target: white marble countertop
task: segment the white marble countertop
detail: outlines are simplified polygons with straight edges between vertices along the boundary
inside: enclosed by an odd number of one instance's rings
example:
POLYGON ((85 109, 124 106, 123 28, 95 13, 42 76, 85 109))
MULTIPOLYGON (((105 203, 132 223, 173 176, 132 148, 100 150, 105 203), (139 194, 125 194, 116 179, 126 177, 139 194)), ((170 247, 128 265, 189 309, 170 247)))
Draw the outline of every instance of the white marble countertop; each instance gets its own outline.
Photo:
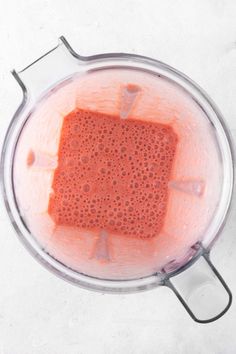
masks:
MULTIPOLYGON (((9 70, 13 68, 20 69, 56 45, 58 36, 65 35, 75 50, 84 55, 106 52, 131 52, 159 59, 173 66, 187 74, 202 86, 218 104, 230 128, 233 138, 236 139, 236 2, 232 0, 148 0, 97 0, 69 0, 65 1, 35 0, 0 0, 0 37, 1 41, 0 60, 0 137, 2 141, 7 126, 21 99, 21 93, 9 70)), ((0 354, 154 354, 158 353, 193 354, 236 354, 236 305, 235 301, 225 316, 214 323, 203 325, 193 322, 173 294, 167 289, 161 288, 143 293, 117 296, 94 293, 72 286, 55 277, 40 266, 26 251, 18 241, 1 202, 0 217, 0 269, 0 354)), ((233 208, 231 220, 226 230, 212 252, 212 258, 229 285, 233 293, 236 294, 236 208, 233 208)))

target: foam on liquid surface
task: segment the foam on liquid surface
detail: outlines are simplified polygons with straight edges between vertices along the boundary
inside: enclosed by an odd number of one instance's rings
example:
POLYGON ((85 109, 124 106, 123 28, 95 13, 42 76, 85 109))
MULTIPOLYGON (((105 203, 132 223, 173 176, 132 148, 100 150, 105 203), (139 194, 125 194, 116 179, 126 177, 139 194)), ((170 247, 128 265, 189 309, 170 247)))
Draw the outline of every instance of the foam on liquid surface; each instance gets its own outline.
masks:
POLYGON ((49 213, 57 224, 72 226, 76 226, 83 229, 98 231, 104 229, 115 234, 121 234, 133 237, 148 238, 157 236, 163 225, 168 199, 168 184, 177 142, 177 137, 172 128, 167 125, 130 119, 122 120, 117 116, 106 115, 98 112, 94 112, 77 109, 65 117, 61 133, 61 137, 58 154, 58 166, 55 171, 52 186, 54 192, 51 196, 49 204, 49 213))

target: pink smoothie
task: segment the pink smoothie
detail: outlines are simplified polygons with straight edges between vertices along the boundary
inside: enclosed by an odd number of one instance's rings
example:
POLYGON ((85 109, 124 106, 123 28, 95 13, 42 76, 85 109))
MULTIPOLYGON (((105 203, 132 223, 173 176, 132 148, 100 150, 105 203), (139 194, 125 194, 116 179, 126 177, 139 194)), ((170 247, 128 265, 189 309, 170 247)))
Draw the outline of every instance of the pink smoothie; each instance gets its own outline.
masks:
POLYGON ((174 261, 181 261, 196 242, 202 240, 214 214, 220 193, 220 162, 210 124, 198 106, 184 91, 167 80, 139 72, 115 69, 75 77, 42 100, 30 117, 19 140, 14 166, 14 182, 17 201, 27 225, 33 235, 47 252, 67 266, 87 275, 112 279, 128 279, 153 274, 174 261))

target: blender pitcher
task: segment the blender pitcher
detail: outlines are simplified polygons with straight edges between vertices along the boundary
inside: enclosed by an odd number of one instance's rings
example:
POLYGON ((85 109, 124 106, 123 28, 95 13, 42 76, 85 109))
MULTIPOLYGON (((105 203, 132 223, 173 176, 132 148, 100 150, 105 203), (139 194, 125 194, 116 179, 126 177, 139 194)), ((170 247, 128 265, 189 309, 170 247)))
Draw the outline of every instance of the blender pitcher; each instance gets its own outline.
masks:
POLYGON ((214 242, 224 226, 232 200, 233 180, 233 159, 230 138, 221 114, 205 92, 183 74, 163 63, 146 57, 127 54, 103 54, 86 57, 76 54, 63 36, 58 45, 26 68, 13 74, 23 91, 23 99, 9 126, 3 146, 1 164, 3 194, 7 211, 18 236, 34 258, 55 274, 72 283, 93 290, 114 293, 126 293, 151 289, 162 285, 171 288, 195 322, 205 323, 216 320, 225 313, 230 306, 232 299, 230 290, 210 260, 209 253, 214 242))

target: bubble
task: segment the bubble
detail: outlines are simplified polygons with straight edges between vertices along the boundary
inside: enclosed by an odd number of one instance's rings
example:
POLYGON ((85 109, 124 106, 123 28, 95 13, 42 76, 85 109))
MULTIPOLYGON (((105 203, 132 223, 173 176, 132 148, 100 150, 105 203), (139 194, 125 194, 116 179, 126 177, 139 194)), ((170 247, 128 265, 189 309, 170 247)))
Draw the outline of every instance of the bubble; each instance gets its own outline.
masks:
POLYGON ((85 192, 89 192, 90 190, 90 185, 89 184, 85 184, 83 187, 83 191, 85 192))
POLYGON ((85 164, 86 163, 88 163, 89 159, 89 157, 87 156, 82 156, 81 158, 81 162, 85 164))

